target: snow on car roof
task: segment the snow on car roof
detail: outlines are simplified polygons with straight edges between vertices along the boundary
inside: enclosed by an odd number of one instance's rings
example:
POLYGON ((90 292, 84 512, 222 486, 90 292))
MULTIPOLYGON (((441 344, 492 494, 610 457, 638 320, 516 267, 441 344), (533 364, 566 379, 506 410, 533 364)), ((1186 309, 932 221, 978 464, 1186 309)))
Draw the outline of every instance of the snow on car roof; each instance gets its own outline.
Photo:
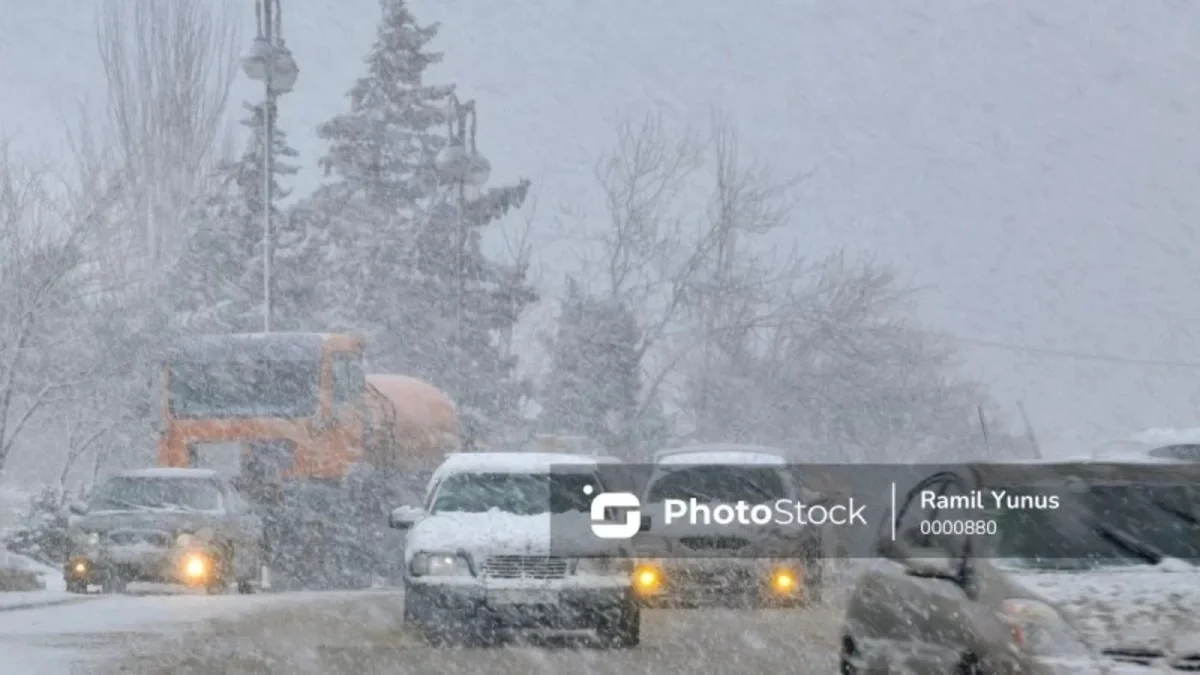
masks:
POLYGON ((663 451, 656 454, 656 463, 662 465, 746 465, 751 464, 784 466, 787 462, 780 450, 764 446, 723 444, 689 446, 663 451))
POLYGON ((549 473, 552 469, 558 469, 565 466, 576 465, 585 468, 595 469, 598 465, 597 459, 592 457, 562 453, 514 452, 481 452, 477 453, 458 453, 449 455, 442 465, 435 471, 435 478, 456 473, 509 473, 526 474, 549 473))
POLYGON ((183 468, 161 468, 147 468, 125 471, 117 475, 121 477, 132 478, 167 478, 190 479, 210 479, 219 478, 220 474, 216 471, 211 469, 183 468))

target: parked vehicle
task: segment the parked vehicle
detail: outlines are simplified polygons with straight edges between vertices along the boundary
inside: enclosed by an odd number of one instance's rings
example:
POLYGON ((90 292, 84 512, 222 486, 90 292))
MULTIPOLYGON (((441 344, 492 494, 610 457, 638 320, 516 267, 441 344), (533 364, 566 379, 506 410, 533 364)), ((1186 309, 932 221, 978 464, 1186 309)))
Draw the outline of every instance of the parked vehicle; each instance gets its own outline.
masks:
POLYGON ((813 504, 822 502, 822 495, 799 483, 780 450, 764 447, 715 444, 690 446, 657 453, 652 473, 640 501, 651 519, 650 533, 638 543, 639 566, 633 579, 642 604, 652 607, 688 607, 716 605, 791 606, 820 601, 825 576, 826 538, 822 527, 797 527, 788 536, 761 525, 721 527, 718 534, 713 527, 665 523, 664 499, 690 500, 695 498, 709 506, 740 501, 774 503, 780 499, 813 504))
MULTIPOLYGON (((1077 606, 1065 603, 1048 574, 1032 579, 1038 571, 1056 574, 1059 582, 1088 586, 1087 575, 1108 568, 1155 567, 1165 559, 1134 524, 1148 513, 1132 488, 1115 500, 1105 492, 1114 486, 1133 487, 1157 484, 1167 489, 1180 479, 1175 466, 1163 463, 1123 464, 1088 462, 1069 464, 1034 463, 1043 479, 1032 483, 1030 462, 961 467, 931 475, 899 499, 893 518, 882 523, 877 544, 879 559, 868 562, 856 581, 847 606, 840 657, 842 675, 921 672, 960 675, 1126 673, 1146 672, 1134 661, 1119 657, 1127 651, 1105 652, 1083 628, 1077 606), (962 497, 999 489, 1018 496, 1056 495, 1060 500, 1056 508, 980 511, 971 515, 943 510, 921 496, 962 497), (980 535, 934 534, 930 523, 967 518, 998 523, 993 531, 983 527, 980 535)), ((1134 624, 1113 616, 1109 631, 1133 630, 1134 624)), ((1173 517, 1165 511, 1155 516, 1165 522, 1173 517)), ((1187 653, 1170 659, 1191 659, 1187 653)))
POLYGON ((372 576, 387 576, 386 546, 363 545, 381 539, 377 512, 407 487, 417 491, 446 454, 458 447, 458 424, 454 403, 433 385, 401 375, 364 375, 362 340, 348 335, 305 333, 197 335, 175 343, 164 364, 163 427, 158 456, 159 466, 210 468, 236 480, 253 502, 265 508, 273 568, 280 576, 308 587, 369 586, 372 576))
POLYGON ((600 641, 616 648, 630 648, 640 644, 641 614, 630 585, 631 554, 612 556, 612 547, 589 547, 590 535, 577 539, 570 535, 588 531, 591 495, 606 490, 595 459, 571 454, 513 452, 455 453, 434 473, 422 508, 403 506, 391 513, 390 525, 408 531, 404 557, 404 620, 417 626, 432 644, 443 645, 482 642, 510 631, 592 630, 600 641))
POLYGON ((172 583, 205 588, 211 593, 222 593, 234 584, 240 593, 249 593, 256 589, 261 561, 263 529, 261 520, 228 480, 207 469, 157 469, 128 471, 109 479, 93 491, 87 503, 71 506, 75 515, 69 527, 70 549, 63 569, 68 592, 84 593, 93 585, 108 593, 123 593, 130 582, 172 583))

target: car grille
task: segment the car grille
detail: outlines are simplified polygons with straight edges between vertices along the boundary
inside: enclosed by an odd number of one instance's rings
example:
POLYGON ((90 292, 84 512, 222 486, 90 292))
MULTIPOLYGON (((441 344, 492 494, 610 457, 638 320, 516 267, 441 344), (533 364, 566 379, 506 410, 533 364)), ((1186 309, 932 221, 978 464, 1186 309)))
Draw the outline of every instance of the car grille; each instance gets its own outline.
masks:
POLYGON ((727 537, 712 536, 710 537, 683 537, 679 539, 680 544, 690 549, 699 551, 705 550, 737 551, 746 547, 751 543, 747 539, 736 537, 727 537))
POLYGON ((560 579, 566 576, 568 564, 566 559, 557 557, 533 556, 494 556, 488 558, 481 567, 482 576, 486 577, 504 579, 560 579))
POLYGON ((705 570, 684 569, 672 574, 670 580, 678 582, 682 585, 709 587, 741 586, 751 583, 757 579, 756 575, 751 571, 743 568, 730 568, 732 569, 705 570))
POLYGON ((118 546, 129 546, 141 544, 149 544, 156 547, 165 548, 171 546, 172 538, 169 533, 155 530, 126 530, 116 530, 109 533, 108 539, 111 544, 118 546))

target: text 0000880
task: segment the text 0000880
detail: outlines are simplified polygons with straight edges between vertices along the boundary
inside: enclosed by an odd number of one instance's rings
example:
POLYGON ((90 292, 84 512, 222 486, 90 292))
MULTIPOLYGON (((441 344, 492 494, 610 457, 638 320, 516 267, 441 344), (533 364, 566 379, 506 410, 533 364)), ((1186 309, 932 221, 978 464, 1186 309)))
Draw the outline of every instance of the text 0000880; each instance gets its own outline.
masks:
POLYGON ((996 521, 983 519, 950 519, 938 520, 922 520, 919 525, 919 532, 923 535, 997 535, 998 527, 996 521))

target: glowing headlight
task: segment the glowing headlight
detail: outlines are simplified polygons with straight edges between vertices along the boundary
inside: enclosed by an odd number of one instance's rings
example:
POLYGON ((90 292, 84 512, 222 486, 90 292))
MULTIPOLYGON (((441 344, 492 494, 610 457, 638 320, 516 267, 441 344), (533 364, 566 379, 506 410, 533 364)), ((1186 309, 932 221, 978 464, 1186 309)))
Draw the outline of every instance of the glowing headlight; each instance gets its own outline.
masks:
POLYGON ((575 574, 586 575, 625 575, 631 573, 632 563, 626 559, 614 558, 581 558, 576 561, 575 568, 575 574))
POLYGON ((661 587, 664 580, 664 576, 661 568, 657 566, 649 564, 642 564, 635 569, 632 576, 632 583, 635 591, 641 594, 651 594, 657 592, 661 587))
POLYGON ((208 575, 210 567, 209 561, 206 557, 199 555, 191 555, 186 558, 183 563, 183 574, 190 580, 200 580, 204 578, 208 575))
POLYGON ((771 576, 771 585, 773 590, 778 594, 785 595, 796 592, 800 586, 800 578, 798 574, 789 569, 778 569, 773 572, 771 576))
POLYGON ((410 566, 411 573, 415 576, 466 576, 472 574, 465 558, 456 554, 428 552, 422 552, 413 556, 410 566))

